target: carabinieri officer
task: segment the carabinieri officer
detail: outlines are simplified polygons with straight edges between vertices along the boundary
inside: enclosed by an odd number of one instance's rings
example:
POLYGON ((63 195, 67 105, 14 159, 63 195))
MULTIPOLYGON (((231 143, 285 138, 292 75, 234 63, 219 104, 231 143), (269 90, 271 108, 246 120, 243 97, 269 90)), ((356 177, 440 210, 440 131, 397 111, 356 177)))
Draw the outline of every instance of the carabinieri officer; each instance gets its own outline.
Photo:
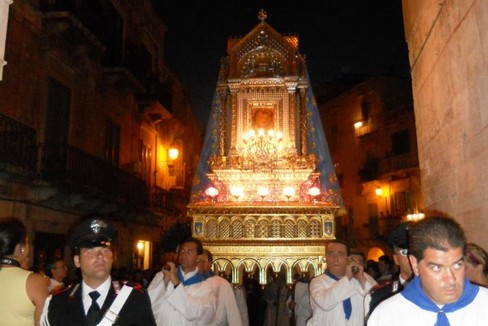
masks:
POLYGON ((93 326, 98 325, 102 326, 113 325, 117 326, 132 325, 156 325, 152 311, 149 297, 139 284, 130 284, 113 280, 110 275, 113 261, 113 256, 111 248, 112 241, 116 239, 117 233, 113 226, 101 219, 89 219, 80 224, 71 235, 69 243, 74 254, 73 260, 76 267, 81 269, 82 282, 53 295, 47 299, 41 319, 41 325, 46 326, 93 326))

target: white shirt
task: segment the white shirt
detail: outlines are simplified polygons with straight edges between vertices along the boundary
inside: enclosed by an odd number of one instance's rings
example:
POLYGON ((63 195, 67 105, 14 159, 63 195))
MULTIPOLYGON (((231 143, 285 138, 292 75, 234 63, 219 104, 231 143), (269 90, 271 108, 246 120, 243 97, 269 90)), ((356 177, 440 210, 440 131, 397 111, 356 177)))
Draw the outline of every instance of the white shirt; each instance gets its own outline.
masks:
MULTIPOLYGON (((155 319, 158 326, 170 325, 173 326, 198 325, 208 325, 213 319, 216 308, 216 295, 213 293, 211 284, 206 281, 186 286, 181 283, 175 289, 174 284, 170 281, 165 285, 163 272, 158 272, 148 287, 148 293, 150 298, 155 319)), ((192 277, 187 273, 186 278, 192 277)))
POLYGON ((246 293, 243 286, 240 286, 236 288, 233 287, 233 291, 235 296, 237 305, 239 309, 241 315, 243 326, 249 326, 249 321, 248 310, 247 306, 246 293))
POLYGON ((323 274, 311 280, 310 287, 310 303, 312 308, 313 314, 312 318, 307 323, 308 326, 322 325, 347 326, 364 326, 364 313, 363 302, 365 294, 376 284, 372 277, 365 273, 366 283, 363 289, 360 284, 355 278, 349 279, 344 277, 337 281, 328 276, 323 274), (352 311, 349 320, 346 320, 342 301, 348 298, 351 300, 352 311))
POLYGON ((96 301, 100 308, 102 307, 104 303, 110 289, 111 285, 111 277, 108 277, 98 288, 94 289, 90 287, 83 281, 82 284, 82 300, 84 307, 85 315, 86 315, 92 303, 92 299, 89 295, 90 292, 95 291, 99 292, 101 294, 100 295, 96 301))
POLYGON ((237 326, 243 326, 242 320, 239 309, 237 305, 233 290, 231 285, 228 281, 223 278, 219 276, 212 276, 205 281, 212 285, 213 292, 217 295, 217 306, 215 316, 213 321, 208 325, 219 326, 224 326, 228 325, 237 326))
MULTIPOLYGON (((435 324, 437 319, 437 313, 428 311, 421 308, 405 298, 400 292, 382 302, 374 309, 368 320, 367 326, 404 326, 417 325, 421 326, 426 325, 430 326, 435 324)), ((450 313, 445 313, 451 326, 485 326, 488 322, 488 289, 480 287, 479 291, 473 302, 465 307, 450 313)))
POLYGON ((48 290, 50 294, 51 292, 54 288, 58 288, 56 287, 63 285, 64 287, 64 284, 63 283, 58 281, 53 278, 51 278, 49 279, 50 283, 48 286, 48 290))
POLYGON ((310 298, 309 283, 297 281, 295 285, 294 292, 294 297, 295 305, 294 312, 295 310, 296 324, 298 326, 302 326, 306 325, 306 321, 312 316, 312 309, 310 305, 310 298))

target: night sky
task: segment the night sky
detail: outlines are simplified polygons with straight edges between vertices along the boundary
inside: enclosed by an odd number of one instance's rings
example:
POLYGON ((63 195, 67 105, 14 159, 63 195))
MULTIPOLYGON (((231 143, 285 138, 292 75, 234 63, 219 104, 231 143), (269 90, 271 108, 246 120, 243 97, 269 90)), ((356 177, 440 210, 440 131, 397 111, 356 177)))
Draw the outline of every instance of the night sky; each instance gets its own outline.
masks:
POLYGON ((165 43, 167 63, 172 71, 176 73, 184 84, 193 106, 194 111, 202 127, 206 126, 211 107, 211 103, 217 80, 221 58, 226 56, 226 43, 229 36, 244 36, 259 23, 257 16, 262 7, 268 14, 267 22, 281 34, 298 34, 300 38, 300 52, 306 56, 309 73, 313 85, 350 79, 351 76, 364 76, 391 75, 407 78, 409 73, 407 49, 404 35, 401 4, 401 0, 302 0, 298 1, 270 0, 202 0, 198 1, 164 0, 152 0, 154 7, 160 14, 167 29, 165 43))

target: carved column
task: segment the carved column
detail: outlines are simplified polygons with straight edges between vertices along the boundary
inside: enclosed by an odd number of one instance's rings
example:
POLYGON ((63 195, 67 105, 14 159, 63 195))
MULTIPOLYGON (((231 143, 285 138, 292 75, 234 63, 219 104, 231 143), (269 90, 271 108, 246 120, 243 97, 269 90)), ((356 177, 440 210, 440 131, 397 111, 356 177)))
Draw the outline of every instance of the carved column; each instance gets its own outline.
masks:
POLYGON ((303 87, 304 88, 299 88, 300 92, 300 147, 300 151, 301 155, 306 155, 307 153, 307 119, 306 112, 307 114, 306 106, 306 102, 307 88, 303 87))
POLYGON ((289 116, 289 141, 291 146, 290 146, 288 154, 296 155, 297 153, 296 146, 297 148, 296 135, 296 130, 295 126, 296 124, 295 120, 296 111, 296 84, 292 86, 294 87, 288 87, 288 94, 289 116))
POLYGON ((227 89, 225 88, 219 88, 218 92, 219 96, 220 104, 221 111, 220 109, 219 126, 220 124, 219 131, 219 156, 225 156, 226 141, 227 137, 226 138, 227 122, 227 89))
POLYGON ((238 156, 237 145, 237 121, 238 95, 238 89, 229 85, 230 91, 230 147, 230 151, 229 156, 238 156))

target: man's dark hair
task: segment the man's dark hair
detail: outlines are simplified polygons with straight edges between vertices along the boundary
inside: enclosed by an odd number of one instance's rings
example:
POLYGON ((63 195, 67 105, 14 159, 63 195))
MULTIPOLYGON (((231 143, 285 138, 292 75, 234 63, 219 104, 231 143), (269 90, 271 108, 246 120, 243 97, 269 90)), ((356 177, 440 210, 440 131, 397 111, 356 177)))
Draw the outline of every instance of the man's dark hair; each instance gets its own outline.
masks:
POLYGON ((458 248, 462 248, 464 254, 466 240, 464 232, 459 223, 449 217, 433 216, 435 217, 428 217, 420 221, 415 223, 409 231, 409 253, 415 257, 419 261, 423 259, 425 250, 429 248, 446 252, 451 249, 458 248))
POLYGON ((392 265, 393 267, 393 262, 391 258, 387 255, 383 255, 378 258, 378 262, 381 261, 385 263, 388 267, 389 268, 391 269, 392 265))
POLYGON ((197 246, 197 255, 201 255, 203 252, 203 246, 201 241, 200 240, 193 237, 190 237, 185 239, 179 243, 179 246, 185 243, 192 242, 196 244, 197 246))
POLYGON ((363 252, 356 249, 352 250, 350 250, 349 255, 347 256, 349 256, 353 255, 362 257, 364 263, 366 263, 366 258, 363 252))
POLYGON ((326 246, 327 249, 329 245, 333 243, 343 244, 346 248, 346 255, 349 256, 350 254, 350 248, 347 242, 344 241, 339 239, 336 239, 329 241, 326 246))
POLYGON ((51 278, 53 277, 52 271, 55 267, 56 262, 61 261, 64 263, 64 259, 60 258, 56 258, 52 259, 46 264, 45 273, 47 275, 51 278))
POLYGON ((204 249, 202 253, 206 254, 209 262, 213 262, 213 255, 208 249, 204 249))

